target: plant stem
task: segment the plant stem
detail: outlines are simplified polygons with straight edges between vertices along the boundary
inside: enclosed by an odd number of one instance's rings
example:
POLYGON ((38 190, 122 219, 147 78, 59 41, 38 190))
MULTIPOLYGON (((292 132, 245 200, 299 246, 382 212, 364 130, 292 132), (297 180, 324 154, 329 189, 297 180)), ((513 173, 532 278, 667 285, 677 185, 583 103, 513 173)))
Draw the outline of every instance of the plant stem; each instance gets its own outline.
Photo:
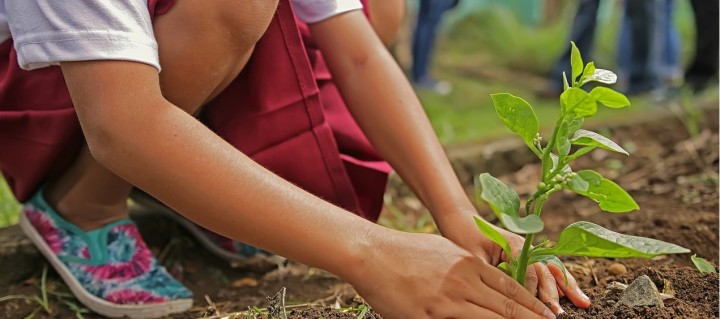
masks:
POLYGON ((549 178, 548 174, 550 170, 546 170, 545 165, 548 161, 553 161, 550 157, 552 150, 555 146, 558 133, 564 117, 561 116, 556 124, 552 135, 549 140, 547 146, 543 150, 542 158, 543 166, 543 180, 547 180, 549 178))
MULTIPOLYGON (((529 251, 532 246, 533 239, 535 234, 525 234, 525 241, 518 261, 516 277, 515 280, 522 285, 524 285, 524 282, 528 264, 529 258, 529 251)), ((533 213, 539 216, 544 202, 544 198, 539 198, 535 206, 533 213)))
POLYGON ((517 270, 515 279, 520 285, 524 285, 525 277, 527 269, 527 266, 529 258, 529 250, 532 245, 532 242, 534 238, 534 234, 525 234, 525 240, 518 262, 517 270))

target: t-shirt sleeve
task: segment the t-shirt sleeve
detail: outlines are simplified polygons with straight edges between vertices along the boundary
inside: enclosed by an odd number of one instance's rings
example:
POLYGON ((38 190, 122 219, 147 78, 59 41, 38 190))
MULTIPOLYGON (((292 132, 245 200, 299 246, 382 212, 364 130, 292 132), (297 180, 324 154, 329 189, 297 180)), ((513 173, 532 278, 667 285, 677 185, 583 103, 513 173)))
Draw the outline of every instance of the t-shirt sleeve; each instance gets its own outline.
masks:
POLYGON ((119 60, 134 61, 148 64, 160 69, 157 46, 147 5, 147 0, 4 0, 11 34, 17 52, 18 62, 23 69, 34 69, 69 61, 106 60, 119 60))
POLYGON ((360 0, 290 0, 296 15, 304 22, 309 23, 315 23, 346 12, 364 8, 360 0))

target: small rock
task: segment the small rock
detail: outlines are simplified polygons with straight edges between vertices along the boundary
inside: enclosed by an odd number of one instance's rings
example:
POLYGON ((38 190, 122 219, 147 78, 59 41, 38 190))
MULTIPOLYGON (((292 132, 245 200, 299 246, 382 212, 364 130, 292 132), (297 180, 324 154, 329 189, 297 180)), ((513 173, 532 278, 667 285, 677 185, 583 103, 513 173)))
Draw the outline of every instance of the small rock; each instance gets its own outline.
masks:
POLYGON ((625 265, 620 263, 612 263, 608 268, 608 272, 613 275, 618 276, 616 275, 621 275, 627 273, 627 269, 625 265))
POLYGON ((664 304, 660 296, 658 289, 648 276, 644 275, 639 277, 628 286, 622 294, 618 302, 632 307, 641 306, 653 306, 664 307, 664 304))
POLYGON ((620 282, 614 281, 609 283, 608 282, 607 288, 608 290, 623 291, 629 286, 625 284, 620 282))
POLYGON ((673 296, 675 295, 675 291, 671 281, 667 280, 668 279, 663 279, 663 289, 662 294, 673 296))
POLYGON ((251 287, 255 287, 258 285, 258 281, 254 278, 246 277, 247 278, 243 278, 233 281, 231 285, 234 288, 251 287))

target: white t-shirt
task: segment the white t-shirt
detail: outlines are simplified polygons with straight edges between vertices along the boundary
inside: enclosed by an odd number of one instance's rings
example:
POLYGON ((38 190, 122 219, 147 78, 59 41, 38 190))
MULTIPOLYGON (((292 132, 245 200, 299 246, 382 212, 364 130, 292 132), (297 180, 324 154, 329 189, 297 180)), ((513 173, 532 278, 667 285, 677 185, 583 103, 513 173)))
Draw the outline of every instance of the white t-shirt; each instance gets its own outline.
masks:
MULTIPOLYGON (((23 69, 29 70, 54 65, 64 61, 109 60, 121 60, 142 62, 153 66, 160 70, 158 51, 149 14, 147 0, 0 0, 0 43, 12 36, 18 56, 18 62, 23 69)), ((315 23, 345 12, 363 8, 359 0, 290 0, 298 18, 308 23, 315 23)))

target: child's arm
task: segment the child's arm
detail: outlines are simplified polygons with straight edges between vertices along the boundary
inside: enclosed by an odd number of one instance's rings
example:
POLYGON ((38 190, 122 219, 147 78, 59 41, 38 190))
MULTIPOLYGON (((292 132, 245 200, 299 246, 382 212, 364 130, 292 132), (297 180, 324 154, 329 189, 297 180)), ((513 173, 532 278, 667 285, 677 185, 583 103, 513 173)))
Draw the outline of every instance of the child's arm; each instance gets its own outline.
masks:
POLYGON ((146 64, 117 61, 61 62, 62 69, 90 150, 97 161, 126 180, 148 192, 188 218, 216 232, 280 254, 289 258, 336 273, 353 284, 374 307, 389 318, 467 318, 504 317, 537 318, 548 309, 495 268, 439 236, 403 233, 378 226, 315 197, 267 171, 217 136, 193 117, 167 101, 161 95, 157 70, 146 64))
MULTIPOLYGON (((443 235, 492 263, 498 263, 503 250, 478 232, 472 217, 476 215, 476 210, 464 192, 413 90, 402 71, 374 33, 360 11, 352 11, 311 25, 312 32, 332 72, 336 82, 350 110, 375 147, 392 165, 431 211, 443 235)), ((555 279, 547 275, 547 268, 537 265, 536 269, 541 280, 539 285, 541 301, 558 301, 555 279)), ((574 280, 569 280, 572 284, 563 292, 578 306, 589 306, 589 301, 584 299, 574 280)), ((518 236, 505 232, 514 249, 518 251, 524 241, 518 236)), ((559 309, 559 303, 554 308, 559 309)))

